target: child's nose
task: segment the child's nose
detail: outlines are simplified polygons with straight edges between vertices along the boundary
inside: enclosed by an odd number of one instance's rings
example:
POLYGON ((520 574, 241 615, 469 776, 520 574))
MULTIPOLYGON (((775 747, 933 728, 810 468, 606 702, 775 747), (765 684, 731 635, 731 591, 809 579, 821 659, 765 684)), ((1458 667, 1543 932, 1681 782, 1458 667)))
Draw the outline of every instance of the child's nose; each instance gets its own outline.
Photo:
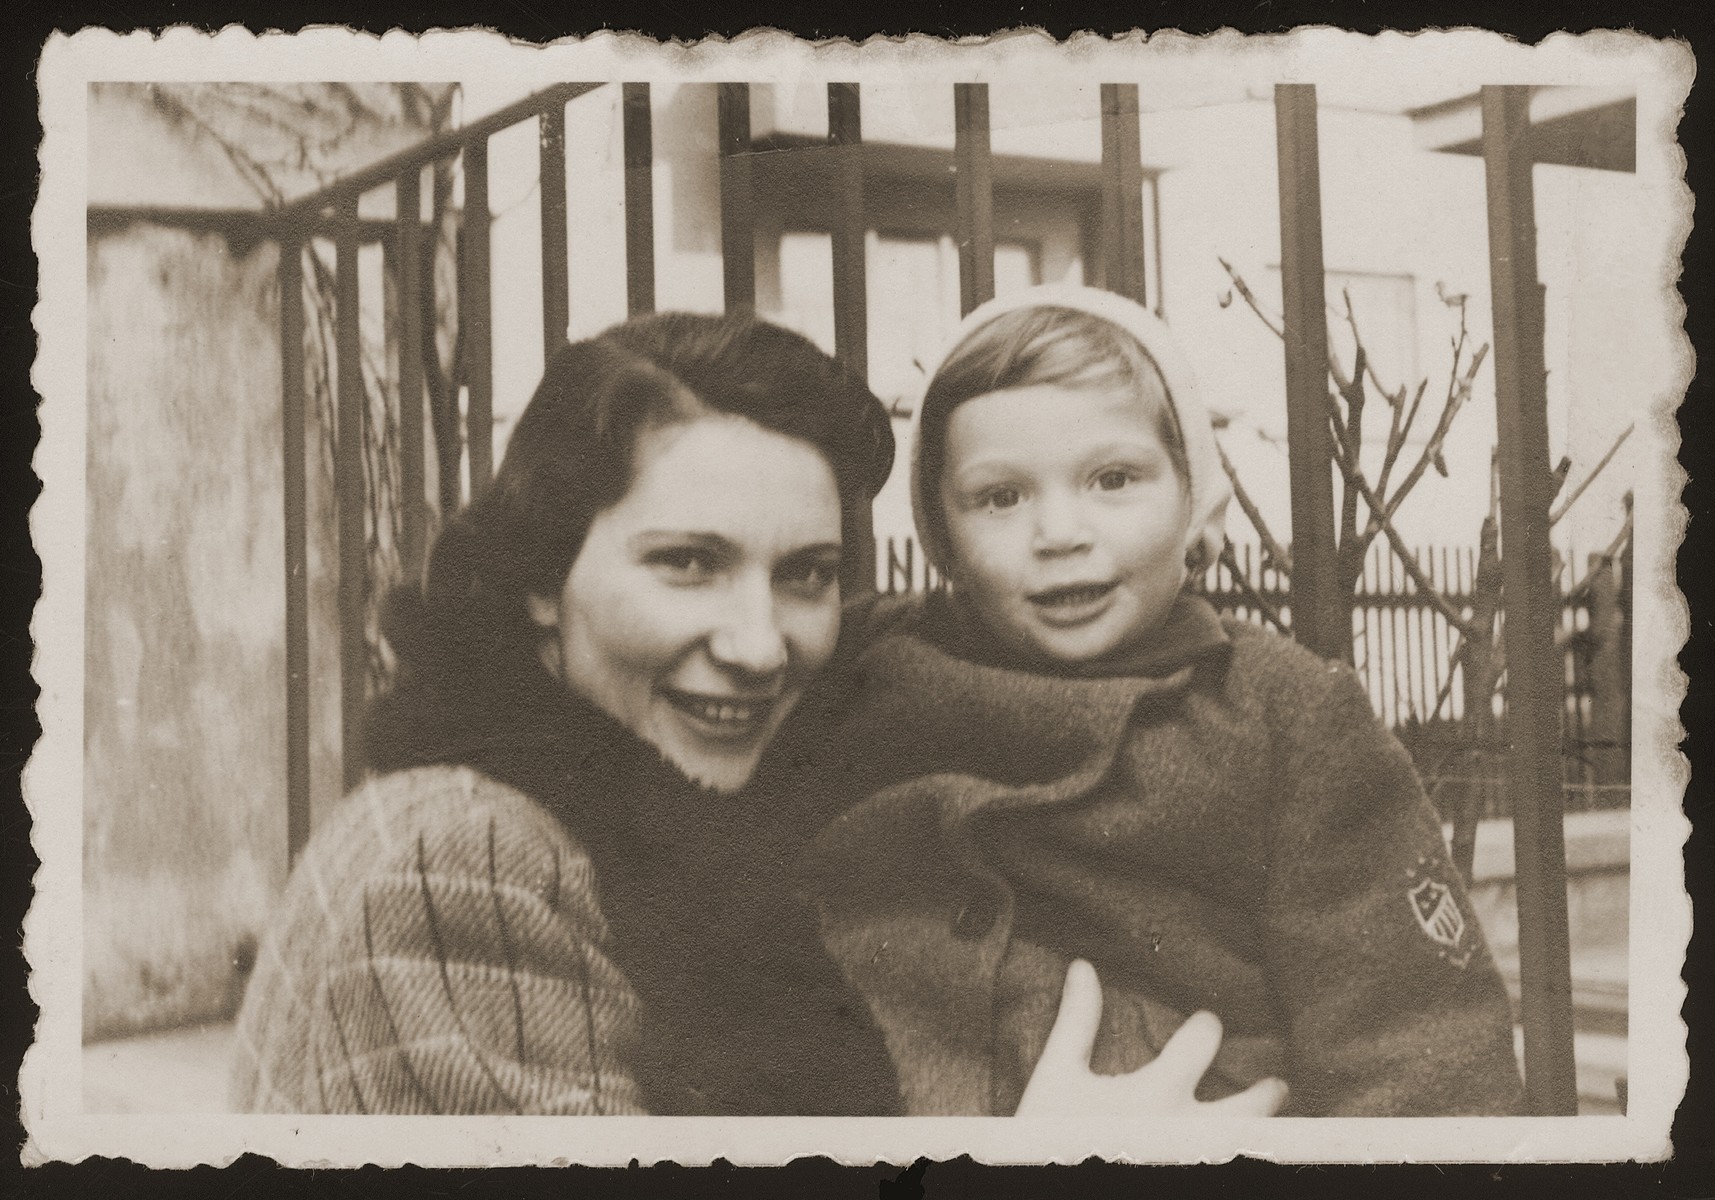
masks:
POLYGON ((1039 555, 1052 556, 1070 553, 1089 548, 1091 541, 1090 529, 1082 505, 1073 497, 1050 494, 1042 497, 1037 510, 1035 549, 1039 555))

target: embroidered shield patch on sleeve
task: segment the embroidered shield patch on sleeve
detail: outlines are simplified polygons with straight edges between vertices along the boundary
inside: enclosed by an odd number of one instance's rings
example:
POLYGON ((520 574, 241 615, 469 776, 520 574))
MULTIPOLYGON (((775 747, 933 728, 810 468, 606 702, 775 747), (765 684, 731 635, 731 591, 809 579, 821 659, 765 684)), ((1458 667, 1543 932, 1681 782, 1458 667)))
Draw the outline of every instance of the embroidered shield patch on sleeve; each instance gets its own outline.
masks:
POLYGON ((1456 967, 1463 968, 1472 957, 1474 938, 1467 939, 1468 925, 1467 918, 1459 906, 1452 888, 1417 869, 1406 872, 1412 881, 1407 890, 1407 899, 1419 928, 1438 948, 1439 955, 1456 967))

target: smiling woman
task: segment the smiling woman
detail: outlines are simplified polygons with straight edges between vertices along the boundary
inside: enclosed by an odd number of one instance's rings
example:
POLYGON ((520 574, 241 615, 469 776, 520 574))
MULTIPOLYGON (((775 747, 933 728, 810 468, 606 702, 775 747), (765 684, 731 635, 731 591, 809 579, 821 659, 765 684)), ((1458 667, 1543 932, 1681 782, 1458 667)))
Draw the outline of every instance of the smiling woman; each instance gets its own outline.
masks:
POLYGON ((743 786, 810 679, 831 655, 839 630, 840 509, 833 471, 812 446, 740 416, 711 415, 686 424, 646 431, 638 440, 636 478, 625 498, 596 518, 558 596, 530 596, 533 621, 558 635, 542 643, 549 670, 640 734, 690 777, 722 792, 743 786))
POLYGON ((771 762, 802 756, 767 753, 838 639, 843 530, 874 496, 892 464, 891 427, 876 398, 803 337, 750 319, 671 315, 637 319, 558 352, 518 425, 492 488, 443 531, 423 584, 393 597, 387 631, 401 664, 398 685, 372 712, 366 733, 373 777, 311 839, 265 941, 240 1016, 234 1098, 242 1109, 296 1112, 877 1114, 897 1108, 897 1083, 866 1008, 824 956, 813 914, 784 880, 826 815, 771 762))

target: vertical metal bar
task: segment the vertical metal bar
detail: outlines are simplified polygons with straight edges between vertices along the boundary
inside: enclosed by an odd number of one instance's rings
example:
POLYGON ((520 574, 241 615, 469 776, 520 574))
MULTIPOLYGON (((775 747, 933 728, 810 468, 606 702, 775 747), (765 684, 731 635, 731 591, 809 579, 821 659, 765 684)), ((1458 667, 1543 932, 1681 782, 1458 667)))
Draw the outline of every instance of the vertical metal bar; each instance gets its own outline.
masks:
POLYGON ((984 83, 960 83, 954 85, 956 235, 960 257, 961 312, 965 315, 994 295, 993 204, 988 85, 984 83))
MULTIPOLYGON (((1437 612, 1432 614, 1430 623, 1431 643, 1431 656, 1433 671, 1431 701, 1435 701, 1442 694, 1449 647, 1447 641, 1449 629, 1444 618, 1437 612)), ((1453 593, 1447 566, 1447 553, 1444 545, 1431 551, 1431 565, 1439 561, 1438 573, 1432 576, 1442 594, 1447 597, 1453 593)), ((1436 709, 1429 714, 1432 719, 1438 717, 1440 707, 1438 703, 1436 709)))
POLYGON ((398 265, 399 367, 399 420, 400 424, 402 557, 405 578, 416 578, 422 568, 426 536, 426 504, 424 414, 424 364, 422 356, 422 258, 420 169, 410 169, 396 181, 396 261, 398 265))
MULTIPOLYGON (((853 83, 830 83, 827 88, 830 150, 834 163, 834 189, 831 240, 835 354, 855 378, 868 381, 866 233, 859 84, 853 83)), ((845 536, 851 551, 847 554, 842 584, 848 596, 870 591, 876 586, 877 558, 872 509, 846 514, 845 536)), ((890 549, 887 576, 889 591, 894 586, 890 549)), ((908 560, 906 574, 909 587, 910 569, 908 560)))
POLYGON ((1151 202, 1151 220, 1156 284, 1153 308, 1157 317, 1164 317, 1164 302, 1165 280, 1162 238, 1160 175, 1152 175, 1150 179, 1151 202))
POLYGON ((367 567, 365 526, 366 502, 364 447, 367 407, 362 370, 358 270, 358 198, 355 194, 341 204, 336 217, 335 311, 337 436, 335 462, 338 531, 342 757, 343 784, 350 790, 362 777, 361 728, 367 685, 367 642, 365 628, 365 594, 367 567))
POLYGON ((860 379, 867 379, 867 321, 866 230, 859 85, 855 83, 829 83, 828 88, 829 137, 834 163, 834 220, 831 226, 835 349, 837 357, 860 379))
POLYGON ((468 396, 467 419, 471 498, 482 493, 493 474, 492 331, 490 276, 490 222, 487 142, 479 138, 466 147, 464 154, 465 193, 463 223, 464 260, 461 275, 461 316, 466 326, 465 351, 468 396))
POLYGON ((653 312, 655 307, 655 284, 652 171, 652 133, 650 87, 649 83, 624 83, 622 87, 622 132, 624 163, 624 195, 628 312, 633 315, 653 312))
POLYGON ((1145 303, 1145 252, 1143 234, 1142 188, 1138 89, 1136 84, 1101 84, 1101 106, 1104 286, 1141 304, 1145 303))
POLYGON ((294 240, 281 243, 278 267, 283 458, 286 714, 286 832, 288 864, 295 862, 310 833, 309 629, 307 582, 307 498, 304 311, 302 293, 302 244, 294 240))
MULTIPOLYGON (((1427 594, 1422 594, 1420 604, 1416 611, 1415 633, 1417 668, 1416 707, 1421 719, 1427 722, 1432 715, 1428 708, 1435 696, 1434 673, 1434 612, 1427 594)), ((1418 550, 1417 557, 1421 567, 1425 555, 1418 550)))
POLYGON ((1331 451, 1327 404, 1327 355, 1316 95, 1314 84, 1278 84, 1275 91, 1290 482, 1291 491, 1293 626, 1297 640, 1329 659, 1347 659, 1352 651, 1350 635, 1340 631, 1331 451))
POLYGON ((551 357, 558 346, 567 336, 569 309, 566 149, 566 111, 561 103, 541 113, 539 120, 539 158, 543 294, 542 309, 544 359, 551 357))
POLYGON ((717 137, 720 179, 720 213, 724 307, 728 313, 753 311, 755 303, 755 258, 754 199, 752 182, 750 92, 749 83, 719 83, 717 101, 717 137))
POLYGON ((1483 86, 1481 100, 1494 330, 1507 687, 1508 782, 1514 822, 1526 1084, 1532 1110, 1539 1114, 1573 1114, 1576 1106, 1560 751, 1563 666, 1552 642, 1558 603, 1554 588, 1548 518, 1553 490, 1548 449, 1542 298, 1537 276, 1536 235, 1528 108, 1530 88, 1523 86, 1483 86))

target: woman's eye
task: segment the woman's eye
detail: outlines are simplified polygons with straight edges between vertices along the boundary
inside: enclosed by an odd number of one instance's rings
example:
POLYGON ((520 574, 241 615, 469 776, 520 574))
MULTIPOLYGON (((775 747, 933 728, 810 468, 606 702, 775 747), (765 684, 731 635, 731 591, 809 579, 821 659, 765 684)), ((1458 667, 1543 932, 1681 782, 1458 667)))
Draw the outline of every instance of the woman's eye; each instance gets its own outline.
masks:
POLYGON ((799 595, 814 599, 820 598, 837 585, 839 563, 827 560, 811 560, 783 566, 780 576, 782 585, 799 595))
POLYGON ((1120 468, 1111 468, 1102 471, 1097 476, 1095 481, 1098 488, 1104 491, 1119 491, 1138 480, 1134 472, 1120 468))
POLYGON ((712 576, 718 567, 714 556, 707 551, 697 547, 672 547, 651 551, 647 561, 675 581, 686 582, 702 581, 712 576))

